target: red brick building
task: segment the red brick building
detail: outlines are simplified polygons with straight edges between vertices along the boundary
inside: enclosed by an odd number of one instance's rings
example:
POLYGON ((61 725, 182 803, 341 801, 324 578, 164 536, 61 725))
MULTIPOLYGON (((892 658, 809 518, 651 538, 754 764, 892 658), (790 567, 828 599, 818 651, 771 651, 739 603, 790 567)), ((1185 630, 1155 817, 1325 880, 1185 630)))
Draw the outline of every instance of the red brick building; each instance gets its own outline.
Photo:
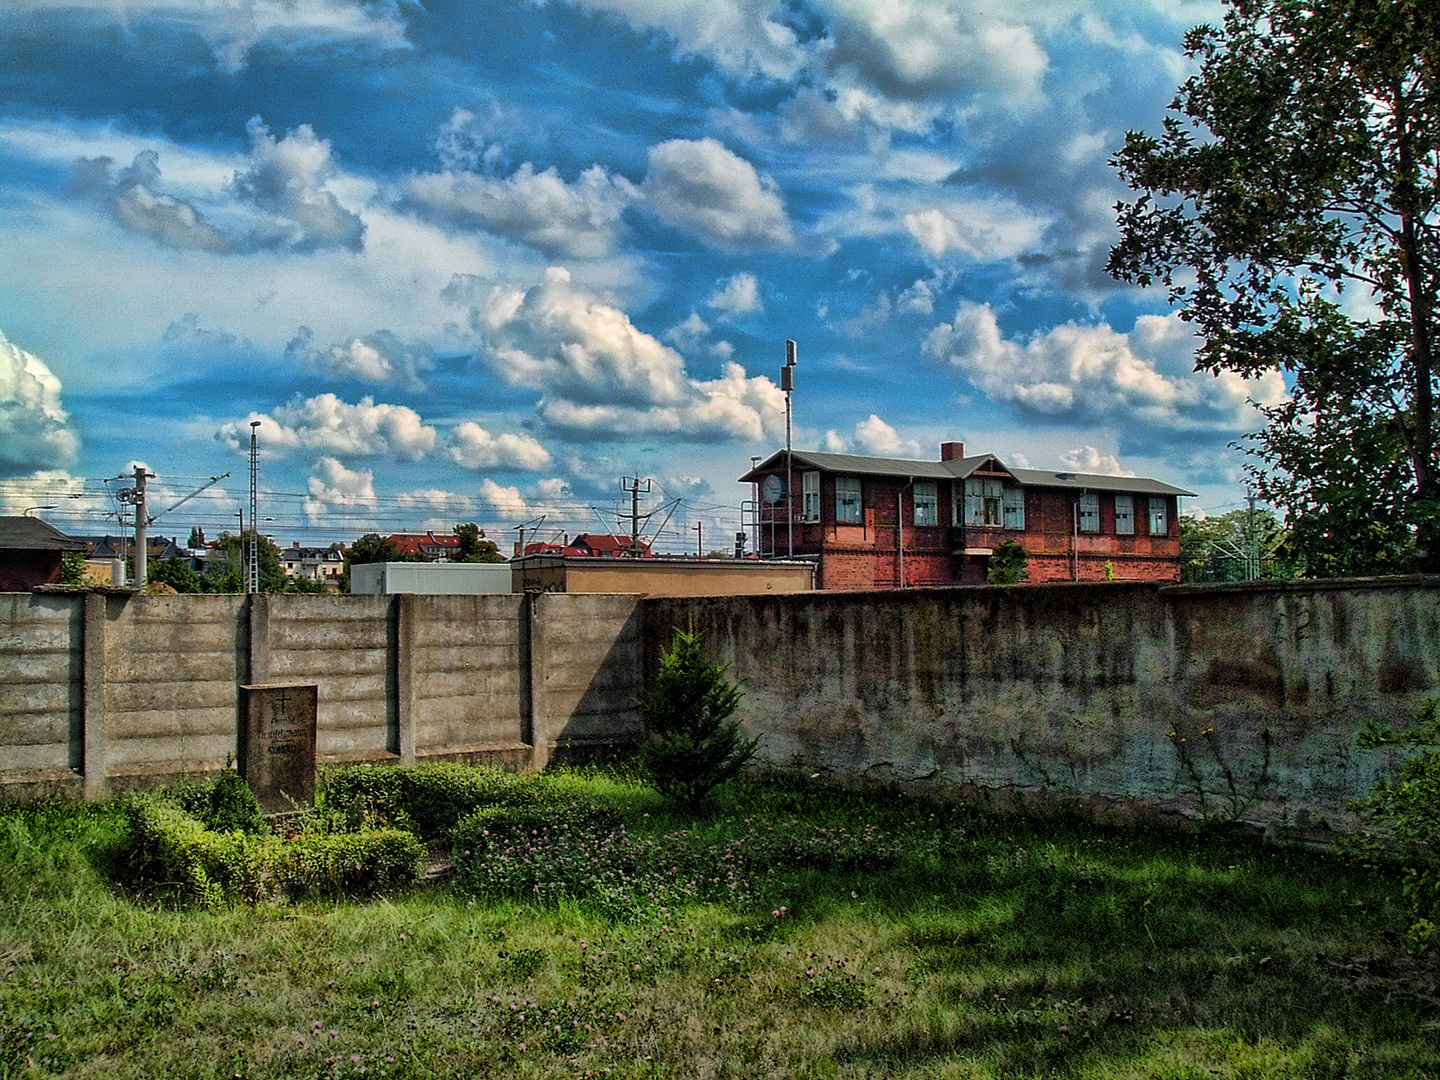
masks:
POLYGON ((800 451, 776 453, 739 479, 756 486, 760 555, 818 557, 821 589, 849 589, 985 583, 988 559, 998 544, 1008 539, 1019 543, 1027 553, 1029 582, 1072 580, 1180 580, 1178 497, 1194 493, 1157 480, 1008 467, 992 454, 965 457, 963 443, 942 443, 940 461, 919 461, 800 451))

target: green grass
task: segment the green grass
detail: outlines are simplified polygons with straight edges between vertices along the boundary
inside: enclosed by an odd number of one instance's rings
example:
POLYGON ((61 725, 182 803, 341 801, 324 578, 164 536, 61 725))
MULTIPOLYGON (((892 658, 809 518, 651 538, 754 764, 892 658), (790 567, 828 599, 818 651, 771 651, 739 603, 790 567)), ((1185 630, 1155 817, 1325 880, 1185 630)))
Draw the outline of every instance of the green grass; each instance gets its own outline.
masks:
POLYGON ((682 819, 622 774, 568 773, 545 778, 548 793, 601 806, 630 860, 625 880, 567 862, 575 887, 551 889, 545 904, 472 883, 351 902, 176 909, 112 884, 125 818, 116 806, 64 804, 0 808, 0 1076, 149 1077, 1107 1077, 1440 1077, 1440 966, 1405 951, 1398 888, 1336 857, 1255 847, 1213 836, 1130 833, 985 816, 890 795, 852 795, 779 780, 732 784, 699 820, 682 819))

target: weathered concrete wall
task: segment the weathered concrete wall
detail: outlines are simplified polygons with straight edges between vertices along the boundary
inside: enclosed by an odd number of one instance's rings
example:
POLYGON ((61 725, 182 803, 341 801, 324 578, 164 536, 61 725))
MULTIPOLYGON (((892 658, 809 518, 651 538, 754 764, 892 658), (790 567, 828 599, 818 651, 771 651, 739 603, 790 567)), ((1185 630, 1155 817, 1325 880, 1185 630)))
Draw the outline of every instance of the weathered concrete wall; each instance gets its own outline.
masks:
POLYGON ((648 669, 673 627, 693 624, 746 687, 740 714, 747 730, 761 736, 765 761, 851 779, 902 783, 1005 807, 1065 807, 1121 821, 1150 815, 1231 820, 1294 837, 1320 839, 1352 824, 1344 802, 1363 793, 1390 758, 1353 752, 1355 736, 1366 717, 1402 725, 1440 679, 1440 589, 1434 579, 1198 589, 1115 583, 727 599, 650 601, 645 606, 648 669))
POLYGON ((463 595, 420 598, 412 596, 399 598, 399 613, 408 639, 413 700, 408 705, 417 757, 472 758, 477 755, 519 763, 530 762, 528 684, 524 671, 525 597, 508 594, 463 595))
POLYGON ((693 624, 746 687, 740 715, 770 763, 861 781, 894 782, 1005 807, 1070 807, 1115 820, 1155 815, 1233 820, 1294 837, 1322 839, 1349 825, 1344 802, 1363 793, 1389 758, 1352 749, 1366 718, 1399 725, 1440 685, 1440 578, 1221 587, 1106 583, 711 598, 641 599, 632 595, 238 597, 0 596, 0 791, 12 796, 64 790, 96 797, 128 786, 218 769, 237 748, 240 685, 271 681, 319 685, 318 750, 321 761, 412 761, 443 757, 541 767, 553 758, 593 756, 641 737, 635 700, 675 629, 693 624))
POLYGON ((632 745, 642 733, 635 702, 640 691, 642 640, 641 598, 631 595, 573 594, 532 594, 526 601, 534 605, 531 623, 531 674, 534 700, 536 763, 542 767, 554 755, 564 758, 594 756, 614 747, 632 745))
POLYGON ((243 602, 241 597, 161 596, 132 600, 126 597, 91 594, 83 599, 87 606, 85 629, 88 646, 101 637, 97 650, 103 661, 97 668, 94 654, 87 650, 85 674, 101 683, 100 693, 89 696, 86 722, 88 787, 95 785, 91 761, 100 769, 111 790, 223 768, 227 756, 236 754, 237 688, 245 676, 243 602), (92 734, 100 736, 100 746, 93 746, 92 734))
POLYGON ((25 593, 0 593, 0 785, 13 786, 30 796, 55 791, 79 791, 84 753, 82 700, 83 606, 68 598, 25 593))
POLYGON ((399 720, 394 708, 394 669, 392 657, 398 645, 394 599, 381 596, 336 597, 301 595, 257 596, 252 606, 251 630, 254 640, 249 683, 316 683, 320 689, 317 718, 317 759, 323 762, 378 761, 399 754, 399 720))

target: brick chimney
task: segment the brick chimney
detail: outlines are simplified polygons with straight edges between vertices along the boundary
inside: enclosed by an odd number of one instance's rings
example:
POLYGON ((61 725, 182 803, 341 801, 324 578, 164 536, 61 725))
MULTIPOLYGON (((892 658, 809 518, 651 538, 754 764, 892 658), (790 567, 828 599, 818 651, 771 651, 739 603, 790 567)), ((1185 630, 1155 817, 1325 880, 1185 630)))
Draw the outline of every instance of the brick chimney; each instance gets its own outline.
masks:
POLYGON ((964 444, 961 442, 955 442, 945 442, 940 445, 940 459, 942 462, 962 459, 964 456, 964 444))

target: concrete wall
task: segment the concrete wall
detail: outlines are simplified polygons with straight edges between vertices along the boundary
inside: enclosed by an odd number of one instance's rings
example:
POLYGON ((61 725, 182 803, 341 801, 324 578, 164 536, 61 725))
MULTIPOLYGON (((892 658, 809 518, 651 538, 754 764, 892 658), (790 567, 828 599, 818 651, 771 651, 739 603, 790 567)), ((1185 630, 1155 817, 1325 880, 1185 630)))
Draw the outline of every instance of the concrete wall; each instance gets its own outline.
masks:
POLYGON ((323 763, 396 762, 446 758, 542 767, 554 753, 587 752, 639 737, 636 713, 640 649, 637 598, 492 595, 414 596, 123 596, 0 593, 0 795, 23 798, 60 792, 100 798, 133 787, 218 771, 239 749, 240 685, 311 682, 318 686, 317 760, 323 763))
POLYGON ((1440 679, 1440 589, 1434 579, 1208 588, 1119 583, 808 595, 801 597, 646 602, 647 669, 673 627, 693 624, 746 687, 740 714, 748 731, 762 736, 765 761, 847 779, 899 783, 1003 807, 1066 807, 1111 820, 1157 816, 1238 821, 1274 833, 1319 840, 1353 825, 1344 802, 1363 793, 1390 757, 1354 751, 1355 736, 1367 716, 1402 726, 1440 679))
POLYGON ((83 708, 83 606, 73 598, 24 593, 0 593, 0 786, 35 793, 79 789, 84 765, 83 708))
POLYGON ((856 781, 892 782, 1003 807, 1069 807, 1111 820, 1162 817, 1236 821, 1291 838, 1324 839, 1352 825, 1343 805, 1363 792, 1392 759, 1354 750, 1355 736, 1367 717, 1400 726, 1440 683, 1440 578, 1188 588, 1119 583, 669 599, 614 595, 160 597, 0 594, 0 791, 15 797, 62 790, 94 797, 129 786, 220 769, 237 748, 240 684, 312 682, 319 686, 318 755, 322 761, 401 762, 447 757, 542 768, 552 758, 587 757, 633 743, 641 734, 634 702, 675 629, 694 625, 745 686, 741 716, 769 763, 856 781))

